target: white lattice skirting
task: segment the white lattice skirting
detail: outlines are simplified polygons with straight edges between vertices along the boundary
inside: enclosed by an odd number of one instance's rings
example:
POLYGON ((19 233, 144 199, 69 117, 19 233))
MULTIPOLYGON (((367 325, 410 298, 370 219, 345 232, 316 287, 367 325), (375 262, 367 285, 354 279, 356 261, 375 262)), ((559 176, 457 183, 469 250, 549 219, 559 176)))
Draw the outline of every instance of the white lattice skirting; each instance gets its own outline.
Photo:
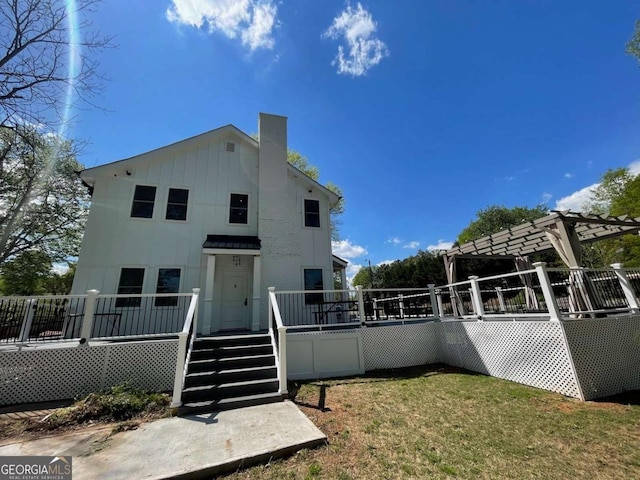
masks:
POLYGON ((370 327, 361 329, 364 353, 364 364, 366 370, 400 368, 441 362, 441 357, 439 349, 437 323, 422 323, 420 324, 370 327))
POLYGON ((593 399, 611 395, 624 391, 640 389, 640 316, 630 316, 626 317, 577 320, 563 323, 568 343, 585 400, 593 399))
MULTIPOLYGON (((336 333, 315 332, 305 340, 314 339, 312 351, 299 343, 288 352, 289 365, 296 365, 293 378, 310 379, 342 375, 339 358, 351 358, 353 366, 361 367, 358 352, 345 350, 361 345, 365 371, 398 368, 436 363, 442 363, 586 400, 597 398, 640 388, 640 315, 614 318, 590 319, 562 322, 536 321, 520 321, 450 322, 370 327, 350 331, 350 344, 342 343, 338 354, 338 341, 322 341, 336 333), (329 370, 318 364, 313 368, 307 368, 313 358, 328 359, 333 363, 329 370)), ((346 373, 351 374, 357 372, 355 368, 346 373)), ((291 333, 287 344, 291 345, 291 333)))
POLYGON ((154 391, 168 391, 172 389, 177 355, 177 339, 157 341, 116 343, 103 345, 81 346, 0 352, 0 405, 47 401, 73 398, 93 392, 98 392, 123 383, 128 382, 136 387, 154 391))
POLYGON ((528 322, 446 322, 438 324, 440 337, 441 361, 447 364, 559 393, 572 397, 581 398, 579 387, 571 363, 570 356, 563 338, 562 326, 560 322, 526 321, 528 322))

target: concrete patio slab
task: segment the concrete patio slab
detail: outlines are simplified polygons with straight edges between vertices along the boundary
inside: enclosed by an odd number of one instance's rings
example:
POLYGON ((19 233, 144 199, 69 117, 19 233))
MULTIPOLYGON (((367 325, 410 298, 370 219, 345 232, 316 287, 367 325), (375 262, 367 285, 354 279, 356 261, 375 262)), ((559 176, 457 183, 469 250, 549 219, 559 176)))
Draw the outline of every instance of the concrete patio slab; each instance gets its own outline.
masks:
POLYGON ((286 455, 303 448, 313 447, 326 442, 326 436, 290 401, 199 415, 167 418, 143 425, 136 430, 110 435, 108 430, 64 434, 0 447, 0 456, 31 455, 73 455, 73 478, 77 480, 102 478, 121 479, 209 478, 213 475, 286 455))

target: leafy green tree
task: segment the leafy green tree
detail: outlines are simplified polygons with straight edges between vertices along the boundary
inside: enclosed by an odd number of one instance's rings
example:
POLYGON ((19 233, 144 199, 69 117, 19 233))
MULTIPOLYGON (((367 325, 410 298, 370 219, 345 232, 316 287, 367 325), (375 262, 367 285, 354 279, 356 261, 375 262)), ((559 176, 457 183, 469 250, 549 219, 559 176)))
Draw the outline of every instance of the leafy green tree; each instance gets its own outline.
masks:
POLYGON ((471 222, 459 235, 457 239, 457 243, 462 244, 484 237, 521 224, 528 221, 532 221, 543 217, 548 214, 548 210, 544 205, 540 205, 533 208, 525 207, 518 207, 508 208, 503 206, 493 205, 477 212, 477 219, 471 222))
POLYGON ((70 257, 77 256, 88 211, 90 198, 87 190, 81 183, 76 173, 84 168, 76 159, 73 143, 53 135, 42 134, 36 127, 0 128, 0 264, 25 252, 39 250, 52 261, 63 261, 70 257))
MULTIPOLYGON (((626 168, 619 168, 614 170, 610 169, 604 173, 598 186, 594 190, 593 199, 584 205, 584 210, 590 213, 602 214, 614 216, 627 216, 635 218, 640 217, 640 176, 635 176, 626 168)), ((584 262, 586 266, 595 267, 603 267, 619 261, 627 266, 640 266, 640 238, 636 235, 625 235, 618 238, 600 241, 584 247, 584 262)))
POLYGON ((609 169, 603 174, 597 187, 592 190, 591 198, 582 206, 582 210, 589 213, 601 215, 607 215, 611 214, 612 202, 623 194, 628 184, 634 177, 627 168, 619 168, 617 169, 609 169))
POLYGON ((8 295, 40 295, 48 293, 45 282, 47 278, 50 274, 52 265, 50 257, 44 252, 37 250, 31 250, 22 252, 12 259, 4 263, 2 267, 3 290, 3 294, 8 295))
POLYGON ((379 267, 373 266, 370 268, 367 266, 361 268, 356 274, 352 280, 352 285, 355 286, 359 285, 365 288, 373 288, 372 285, 375 284, 376 271, 377 271, 379 267))
POLYGON ((3 264, 1 272, 0 292, 4 295, 65 295, 70 293, 75 272, 75 263, 70 263, 67 271, 63 273, 54 272, 51 260, 47 254, 39 250, 30 250, 21 253, 3 264))
POLYGON ((635 24, 635 29, 633 35, 627 44, 626 49, 627 53, 633 56, 640 62, 640 20, 637 20, 635 24))

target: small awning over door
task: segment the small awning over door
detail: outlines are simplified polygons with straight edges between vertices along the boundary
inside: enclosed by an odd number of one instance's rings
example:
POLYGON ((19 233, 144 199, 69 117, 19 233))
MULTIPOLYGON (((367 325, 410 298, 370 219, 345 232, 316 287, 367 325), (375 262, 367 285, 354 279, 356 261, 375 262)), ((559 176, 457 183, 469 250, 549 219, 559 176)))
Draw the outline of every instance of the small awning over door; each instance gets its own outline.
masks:
POLYGON ((207 235, 207 239, 203 244, 203 249, 222 249, 245 250, 260 250, 261 246, 261 240, 256 236, 221 235, 207 235))

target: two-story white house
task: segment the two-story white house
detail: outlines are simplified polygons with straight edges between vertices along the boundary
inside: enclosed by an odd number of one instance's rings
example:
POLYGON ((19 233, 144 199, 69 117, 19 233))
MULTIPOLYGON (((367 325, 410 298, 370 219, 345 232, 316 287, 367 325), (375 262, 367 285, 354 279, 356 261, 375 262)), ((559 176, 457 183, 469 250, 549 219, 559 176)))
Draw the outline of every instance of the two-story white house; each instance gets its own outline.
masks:
POLYGON ((190 292, 193 287, 201 288, 198 332, 206 334, 229 330, 259 330, 267 328, 268 313, 267 287, 289 290, 332 289, 334 265, 331 248, 329 207, 340 199, 335 194, 287 163, 287 117, 260 113, 259 118, 259 136, 257 140, 230 125, 133 157, 84 170, 79 175, 92 191, 92 202, 73 285, 73 294, 81 294, 90 289, 122 294, 190 292))

